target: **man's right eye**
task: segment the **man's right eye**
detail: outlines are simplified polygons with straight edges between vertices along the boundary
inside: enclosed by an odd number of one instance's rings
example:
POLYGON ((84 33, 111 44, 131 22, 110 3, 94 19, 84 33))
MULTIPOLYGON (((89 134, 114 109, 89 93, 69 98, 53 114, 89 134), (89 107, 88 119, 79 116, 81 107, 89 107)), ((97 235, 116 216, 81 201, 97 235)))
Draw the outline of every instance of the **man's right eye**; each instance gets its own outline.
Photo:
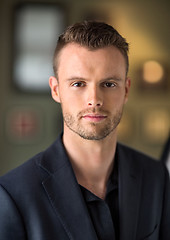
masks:
POLYGON ((74 84, 73 82, 71 86, 76 87, 84 87, 85 85, 85 83, 83 82, 75 82, 74 84))

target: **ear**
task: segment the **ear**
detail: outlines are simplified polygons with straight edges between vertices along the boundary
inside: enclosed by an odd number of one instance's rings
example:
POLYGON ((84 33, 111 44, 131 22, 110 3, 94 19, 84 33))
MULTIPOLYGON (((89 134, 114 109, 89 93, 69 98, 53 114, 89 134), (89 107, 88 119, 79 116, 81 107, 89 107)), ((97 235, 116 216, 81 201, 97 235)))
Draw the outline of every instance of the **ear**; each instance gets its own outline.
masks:
POLYGON ((131 84, 131 80, 128 76, 125 81, 125 102, 124 102, 125 104, 128 100, 128 97, 131 84))
POLYGON ((60 103, 59 87, 59 84, 57 79, 53 76, 52 75, 49 79, 49 85, 51 89, 51 93, 52 97, 56 102, 60 103))

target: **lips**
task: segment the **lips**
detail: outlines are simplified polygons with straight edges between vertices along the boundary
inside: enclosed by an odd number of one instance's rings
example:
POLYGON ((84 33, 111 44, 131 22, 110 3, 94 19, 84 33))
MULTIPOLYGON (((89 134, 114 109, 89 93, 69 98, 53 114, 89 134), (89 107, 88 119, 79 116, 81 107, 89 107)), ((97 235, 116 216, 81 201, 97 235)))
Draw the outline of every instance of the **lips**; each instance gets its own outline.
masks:
POLYGON ((86 114, 82 116, 83 119, 94 122, 99 122, 107 118, 107 116, 106 115, 96 114, 86 114))

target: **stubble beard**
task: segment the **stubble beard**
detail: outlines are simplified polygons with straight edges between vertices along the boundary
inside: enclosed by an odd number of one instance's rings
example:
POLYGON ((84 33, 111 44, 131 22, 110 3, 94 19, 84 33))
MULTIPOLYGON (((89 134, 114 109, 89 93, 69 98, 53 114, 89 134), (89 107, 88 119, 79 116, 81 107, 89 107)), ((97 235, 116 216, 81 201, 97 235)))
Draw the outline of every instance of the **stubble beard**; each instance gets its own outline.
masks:
MULTIPOLYGON (((105 121, 100 123, 90 122, 87 124, 91 125, 86 127, 81 121, 83 120, 78 116, 82 116, 84 112, 80 112, 77 116, 77 118, 76 118, 72 115, 68 113, 63 113, 63 116, 64 122, 69 129, 80 136, 82 138, 88 140, 94 140, 98 141, 103 139, 107 137, 112 132, 115 130, 120 122, 123 112, 123 105, 122 108, 117 111, 112 117, 107 117, 105 121), (89 127, 90 129, 90 130, 88 129, 89 127)), ((95 110, 92 111, 95 112, 95 110)))

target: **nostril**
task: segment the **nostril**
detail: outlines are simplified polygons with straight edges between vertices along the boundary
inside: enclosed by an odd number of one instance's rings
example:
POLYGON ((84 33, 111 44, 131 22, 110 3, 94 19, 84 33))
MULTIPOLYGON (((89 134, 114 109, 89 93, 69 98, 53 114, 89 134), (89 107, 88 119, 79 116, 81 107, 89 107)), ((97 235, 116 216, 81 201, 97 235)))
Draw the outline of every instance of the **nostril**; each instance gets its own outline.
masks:
POLYGON ((89 106, 95 106, 100 107, 101 105, 102 104, 98 102, 98 103, 89 102, 88 105, 89 106))

